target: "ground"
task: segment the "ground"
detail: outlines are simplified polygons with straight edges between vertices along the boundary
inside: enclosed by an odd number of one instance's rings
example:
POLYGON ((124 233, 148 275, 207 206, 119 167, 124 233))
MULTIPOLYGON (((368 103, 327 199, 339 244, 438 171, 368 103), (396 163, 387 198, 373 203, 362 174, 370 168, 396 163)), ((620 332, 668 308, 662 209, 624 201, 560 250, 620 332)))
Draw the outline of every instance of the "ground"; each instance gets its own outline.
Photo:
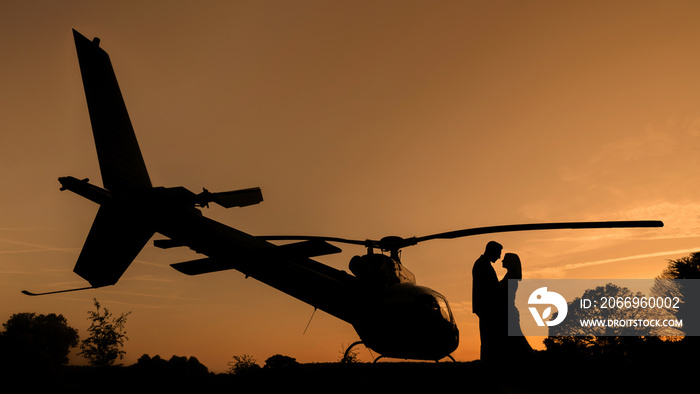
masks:
POLYGON ((67 366, 48 372, 47 376, 25 379, 21 386, 65 392, 127 393, 132 390, 167 392, 202 392, 243 391, 284 392, 296 390, 334 392, 370 392, 406 390, 412 392, 419 390, 453 390, 461 392, 488 393, 597 393, 637 392, 642 393, 661 391, 669 387, 684 387, 682 379, 691 379, 675 363, 661 362, 656 365, 639 365, 615 362, 605 363, 567 363, 542 358, 521 367, 506 363, 489 366, 478 361, 433 363, 387 362, 373 364, 362 363, 350 364, 328 363, 301 364, 285 368, 263 368, 239 375, 149 369, 139 368, 138 365, 102 368, 67 366))

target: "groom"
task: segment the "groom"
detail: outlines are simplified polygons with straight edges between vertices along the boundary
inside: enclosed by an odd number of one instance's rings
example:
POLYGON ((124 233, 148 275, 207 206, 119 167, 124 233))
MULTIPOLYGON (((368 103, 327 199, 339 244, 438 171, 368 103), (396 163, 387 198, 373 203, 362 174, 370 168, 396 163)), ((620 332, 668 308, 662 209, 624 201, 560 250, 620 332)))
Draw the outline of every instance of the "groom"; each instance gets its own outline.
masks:
POLYGON ((490 241, 486 246, 484 254, 478 258, 474 264, 472 271, 472 307, 473 311, 479 318, 479 326, 481 345, 480 359, 487 362, 494 361, 500 352, 499 347, 503 346, 499 333, 500 332, 497 300, 498 298, 498 278, 495 270, 492 265, 496 261, 500 259, 503 247, 498 243, 494 241, 490 241))

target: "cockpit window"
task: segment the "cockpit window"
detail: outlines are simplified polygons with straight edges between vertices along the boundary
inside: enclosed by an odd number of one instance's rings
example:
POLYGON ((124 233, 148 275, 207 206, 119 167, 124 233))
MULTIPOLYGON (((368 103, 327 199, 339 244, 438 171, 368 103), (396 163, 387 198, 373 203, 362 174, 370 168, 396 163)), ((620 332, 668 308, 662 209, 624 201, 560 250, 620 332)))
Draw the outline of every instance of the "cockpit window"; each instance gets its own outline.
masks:
POLYGON ((436 297, 442 316, 448 321, 452 321, 450 310, 446 300, 441 297, 437 296, 436 297))
POLYGON ((452 317, 451 312, 446 300, 440 296, 436 295, 431 295, 425 294, 420 296, 419 295, 419 299, 435 313, 439 313, 446 321, 452 322, 452 317))
POLYGON ((399 279, 400 283, 413 283, 415 284, 416 282, 414 274, 402 265, 400 264, 396 264, 396 267, 397 275, 399 279))

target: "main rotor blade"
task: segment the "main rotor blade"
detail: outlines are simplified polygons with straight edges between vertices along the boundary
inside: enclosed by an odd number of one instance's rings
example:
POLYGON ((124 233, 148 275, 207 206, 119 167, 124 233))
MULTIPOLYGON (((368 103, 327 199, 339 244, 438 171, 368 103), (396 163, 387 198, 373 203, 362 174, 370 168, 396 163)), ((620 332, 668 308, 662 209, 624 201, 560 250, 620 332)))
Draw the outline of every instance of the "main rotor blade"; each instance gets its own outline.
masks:
POLYGON ((663 227, 663 221, 646 220, 642 221, 609 221, 587 222, 569 222, 522 224, 491 226, 458 230, 434 234, 421 237, 402 238, 398 237, 385 237, 378 241, 372 240, 354 240, 334 237, 316 236, 259 236, 258 238, 266 240, 319 240, 359 245, 387 250, 396 250, 422 242, 435 239, 451 239, 469 236, 493 233, 524 231, 564 229, 588 229, 611 228, 638 228, 663 227))
POLYGON ((493 233, 540 230, 563 229, 585 229, 608 228, 636 228, 663 227, 663 221, 655 221, 648 220, 644 221, 611 221, 589 222, 574 222, 524 224, 492 226, 459 230, 441 233, 420 237, 416 237, 411 244, 434 239, 452 239, 462 237, 493 233))

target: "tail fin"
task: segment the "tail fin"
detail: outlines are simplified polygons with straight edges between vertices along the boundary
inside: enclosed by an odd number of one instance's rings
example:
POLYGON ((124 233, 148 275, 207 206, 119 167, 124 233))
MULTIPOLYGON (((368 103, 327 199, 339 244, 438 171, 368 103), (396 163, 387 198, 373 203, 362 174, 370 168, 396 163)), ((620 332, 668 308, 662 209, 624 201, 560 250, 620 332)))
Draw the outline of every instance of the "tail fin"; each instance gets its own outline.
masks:
MULTIPOLYGON (((155 232, 132 207, 123 206, 112 198, 127 194, 131 195, 150 190, 152 185, 108 54, 99 47, 99 39, 90 40, 73 29, 74 38, 104 187, 108 190, 99 195, 109 196, 109 203, 101 205, 74 269, 76 273, 85 279, 94 287, 112 285, 116 283, 155 232)), ((68 189, 78 192, 77 186, 68 189)))
POLYGON ((116 77, 108 54, 99 47, 99 39, 90 40, 73 29, 74 38, 97 152, 104 187, 114 194, 152 188, 151 183, 116 77))

